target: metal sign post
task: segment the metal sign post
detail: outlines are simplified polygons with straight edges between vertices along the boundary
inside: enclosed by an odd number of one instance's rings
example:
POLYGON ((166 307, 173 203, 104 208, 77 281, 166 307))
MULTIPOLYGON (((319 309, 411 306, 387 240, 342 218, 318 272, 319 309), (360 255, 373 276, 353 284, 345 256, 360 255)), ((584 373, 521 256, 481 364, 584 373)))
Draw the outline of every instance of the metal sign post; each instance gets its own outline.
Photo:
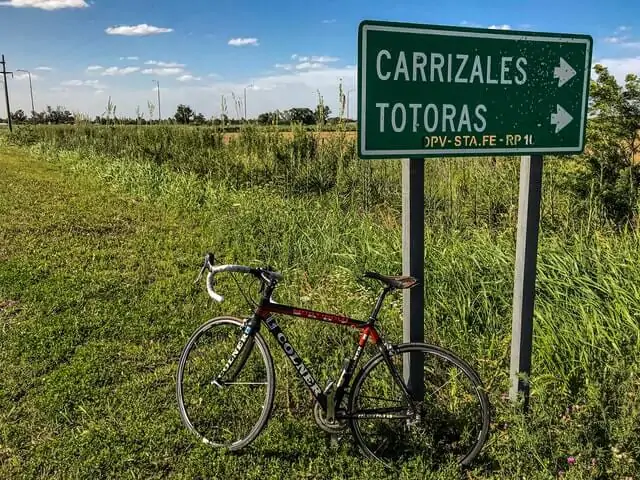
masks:
MULTIPOLYGON (((593 39, 589 35, 520 31, 499 31, 486 29, 364 20, 359 24, 358 39, 358 153, 362 159, 403 158, 403 272, 423 279, 424 238, 423 159, 429 157, 532 155, 522 158, 514 298, 511 379, 530 374, 533 306, 543 154, 570 154, 583 152, 584 148, 593 39)), ((404 339, 423 341, 423 290, 413 289, 404 296, 404 339)), ((515 381, 511 389, 512 399, 518 391, 528 395, 528 383, 515 381)), ((422 376, 410 358, 404 366, 406 376, 422 376)))
POLYGON ((518 221, 514 285, 510 374, 511 384, 509 394, 511 401, 517 401, 519 392, 523 394, 524 410, 528 410, 529 390, 529 378, 518 378, 522 373, 526 376, 530 375, 531 365, 533 323, 538 238, 542 181, 543 156, 523 156, 521 162, 518 221))
MULTIPOLYGON (((402 160, 402 242, 403 274, 413 276, 419 283, 416 287, 403 291, 403 342, 413 341, 424 342, 424 189, 424 160, 420 158, 409 158, 402 160)), ((410 391, 416 399, 424 397, 423 368, 424 361, 420 353, 415 352, 403 357, 403 372, 410 391)))

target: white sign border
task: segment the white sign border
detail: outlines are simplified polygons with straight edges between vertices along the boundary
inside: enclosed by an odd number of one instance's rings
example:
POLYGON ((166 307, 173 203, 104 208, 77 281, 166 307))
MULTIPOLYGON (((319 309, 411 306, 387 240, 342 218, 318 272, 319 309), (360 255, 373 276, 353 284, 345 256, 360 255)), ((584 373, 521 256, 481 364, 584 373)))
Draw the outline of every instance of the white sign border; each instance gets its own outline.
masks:
POLYGON ((511 154, 561 152, 581 152, 583 148, 584 136, 584 123, 586 119, 587 90, 589 83, 590 61, 592 44, 589 39, 566 36, 562 37, 554 37, 484 32, 449 30, 443 30, 431 28, 419 28, 385 25, 366 24, 362 26, 361 58, 361 77, 362 81, 361 90, 361 111, 360 156, 393 155, 398 157, 421 156, 430 156, 455 153, 462 155, 485 154, 496 154, 500 153, 511 154), (563 43, 585 43, 585 75, 583 87, 583 101, 581 114, 580 135, 578 147, 515 148, 511 149, 502 148, 472 149, 441 149, 389 150, 366 150, 365 140, 366 116, 366 87, 367 57, 366 52, 368 31, 382 31, 387 32, 480 38, 520 41, 533 41, 563 43))

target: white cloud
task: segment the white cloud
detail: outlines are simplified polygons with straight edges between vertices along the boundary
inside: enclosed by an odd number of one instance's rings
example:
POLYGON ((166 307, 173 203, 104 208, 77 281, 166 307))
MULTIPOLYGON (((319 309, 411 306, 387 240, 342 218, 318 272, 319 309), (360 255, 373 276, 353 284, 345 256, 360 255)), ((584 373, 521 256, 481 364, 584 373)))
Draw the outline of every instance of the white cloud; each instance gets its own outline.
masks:
MULTIPOLYGON (((635 57, 619 58, 607 58, 594 61, 593 64, 600 64, 606 67, 611 74, 615 77, 619 84, 624 85, 624 80, 627 74, 632 73, 640 76, 640 56, 635 57)), ((595 78, 595 75, 592 70, 592 77, 595 78)))
POLYGON ((618 45, 625 45, 629 39, 629 36, 624 36, 612 35, 614 36, 609 36, 604 38, 604 42, 606 43, 618 45))
POLYGON ((259 39, 253 38, 233 38, 229 40, 228 45, 235 46, 249 46, 247 45, 257 46, 259 45, 258 40, 259 39))
POLYGON ((311 59, 312 62, 318 62, 322 63, 335 62, 339 60, 340 59, 336 57, 326 56, 312 56, 311 59))
POLYGON ((39 66, 35 68, 35 70, 42 71, 50 71, 54 70, 50 67, 46 66, 39 66))
POLYGON ((613 36, 605 37, 604 42, 621 47, 632 48, 640 48, 640 41, 630 41, 630 36, 617 36, 613 36))
POLYGON ((60 86, 69 87, 88 87, 96 89, 102 89, 106 87, 97 80, 69 80, 67 81, 61 82, 60 86))
POLYGON ((504 24, 500 25, 491 25, 487 28, 489 29, 506 30, 511 30, 511 26, 507 24, 504 24))
POLYGON ((158 27, 146 24, 141 24, 133 26, 124 26, 126 25, 109 27, 104 31, 110 35, 135 36, 146 36, 159 34, 173 32, 173 28, 168 28, 158 27))
POLYGON ((613 35, 602 38, 604 42, 613 45, 620 47, 629 48, 640 48, 640 41, 636 40, 632 40, 628 33, 631 29, 631 27, 622 25, 616 28, 613 35))
POLYGON ((303 62, 299 64, 294 67, 299 70, 317 69, 321 69, 326 67, 327 66, 323 63, 317 62, 303 62))
MULTIPOLYGON (((27 80, 29 79, 29 75, 28 73, 20 72, 15 72, 13 78, 16 80, 27 80)), ((41 78, 37 75, 32 73, 31 75, 31 79, 35 81, 41 78)))
POLYGON ((92 66, 88 66, 86 70, 89 71, 96 71, 101 70, 105 67, 103 67, 99 65, 90 65, 92 66))
POLYGON ((184 68, 174 67, 169 68, 156 68, 150 69, 152 68, 142 70, 142 74, 149 75, 168 76, 172 76, 180 74, 184 72, 184 68))
POLYGON ((291 70, 293 69, 293 65, 289 64, 280 64, 278 63, 273 66, 276 68, 287 70, 291 70))
POLYGON ((172 62, 167 62, 150 60, 145 62, 145 65, 154 65, 159 67, 168 68, 181 68, 185 67, 185 64, 183 64, 172 62))
MULTIPOLYGON (((341 77, 345 91, 354 88, 357 70, 352 68, 334 68, 327 66, 325 69, 280 71, 276 73, 252 78, 255 89, 247 89, 247 112, 250 117, 254 118, 261 113, 278 109, 283 110, 297 106, 313 108, 317 101, 316 89, 320 91, 334 116, 339 111, 338 100, 338 87, 341 77)), ((47 105, 60 105, 72 111, 78 111, 92 117, 103 114, 106 108, 106 94, 110 95, 113 103, 117 106, 118 116, 135 117, 135 105, 145 106, 147 101, 157 102, 156 87, 149 82, 139 86, 132 82, 106 86, 95 85, 96 80, 83 80, 81 85, 73 86, 57 86, 54 91, 43 87, 38 90, 38 104, 47 105), (107 93, 97 94, 100 89, 107 93)), ((179 103, 187 104, 207 117, 220 115, 220 95, 225 95, 227 99, 227 114, 234 118, 236 114, 230 92, 235 92, 237 96, 242 96, 243 89, 252 82, 247 79, 239 79, 235 82, 203 77, 201 82, 174 82, 178 85, 168 89, 166 83, 161 87, 162 101, 162 113, 164 117, 171 116, 179 103)), ((16 109, 21 108, 25 111, 31 111, 29 88, 13 88, 12 93, 12 105, 16 109)), ((350 100, 350 116, 355 116, 357 94, 351 91, 350 100)))
POLYGON ((122 60, 135 61, 139 60, 139 57, 137 56, 130 56, 126 57, 120 57, 121 62, 122 60))
MULTIPOLYGON (((306 106, 313 108, 317 101, 316 89, 320 91, 334 115, 339 112, 338 99, 338 87, 341 77, 343 82, 343 88, 350 90, 355 83, 358 70, 342 68, 323 68, 314 70, 300 71, 294 71, 257 78, 253 82, 253 91, 247 98, 248 115, 254 117, 263 112, 278 109, 282 110, 296 106, 306 106)), ((230 83, 226 82, 220 82, 201 89, 205 91, 204 100, 211 95, 218 96, 222 94, 228 96, 228 113, 231 117, 235 114, 229 92, 241 92, 247 82, 230 83)), ((352 92, 350 102, 350 115, 355 116, 356 95, 352 92)), ((219 115, 219 106, 217 111, 213 110, 215 115, 219 115)))
POLYGON ((137 72, 141 69, 138 67, 127 67, 121 68, 113 66, 115 67, 110 67, 104 70, 100 75, 107 76, 122 76, 137 72))
POLYGON ((7 0, 5 1, 0 1, 0 6, 7 6, 21 8, 36 8, 49 11, 70 8, 85 8, 89 6, 85 0, 7 0))
POLYGON ((326 24, 331 24, 336 22, 336 19, 326 19, 321 21, 323 22, 321 23, 326 24))
MULTIPOLYGON (((320 63, 325 63, 336 62, 340 59, 338 57, 328 56, 301 56, 297 54, 293 54, 291 57, 292 60, 296 60, 300 65, 304 64, 305 62, 320 63)), ((277 64, 276 67, 278 68, 282 68, 290 64, 277 64)), ((299 67, 302 68, 309 68, 307 64, 305 67, 299 67)), ((319 68, 318 66, 314 68, 319 68)))
POLYGON ((202 78, 200 77, 196 77, 190 74, 186 74, 181 76, 176 79, 177 80, 181 82, 198 81, 202 80, 202 78))

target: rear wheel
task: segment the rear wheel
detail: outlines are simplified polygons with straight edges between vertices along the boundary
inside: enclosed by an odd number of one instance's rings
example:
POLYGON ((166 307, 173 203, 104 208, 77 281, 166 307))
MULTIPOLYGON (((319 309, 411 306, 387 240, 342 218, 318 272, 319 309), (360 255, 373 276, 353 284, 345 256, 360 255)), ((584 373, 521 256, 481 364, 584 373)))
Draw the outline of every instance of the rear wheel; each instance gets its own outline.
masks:
POLYGON ((402 376, 404 358, 408 358, 410 353, 418 354, 424 366, 424 395, 417 403, 417 413, 411 418, 374 418, 371 414, 385 414, 399 417, 408 413, 408 404, 399 385, 395 382, 382 354, 378 354, 367 363, 355 379, 349 401, 349 414, 365 418, 350 418, 350 425, 355 438, 366 454, 390 466, 395 462, 418 459, 432 466, 451 459, 462 465, 468 465, 478 454, 487 438, 490 418, 488 398, 477 374, 469 365, 452 353, 440 348, 420 343, 411 343, 392 347, 389 352, 391 361, 402 376))
POLYGON ((266 424, 273 405, 275 386, 275 376, 272 357, 264 340, 258 332, 244 344, 233 365, 220 381, 214 382, 229 360, 244 332, 244 322, 234 317, 217 317, 205 323, 195 331, 185 346, 180 359, 177 377, 177 397, 182 423, 205 443, 238 451, 254 440, 266 424))

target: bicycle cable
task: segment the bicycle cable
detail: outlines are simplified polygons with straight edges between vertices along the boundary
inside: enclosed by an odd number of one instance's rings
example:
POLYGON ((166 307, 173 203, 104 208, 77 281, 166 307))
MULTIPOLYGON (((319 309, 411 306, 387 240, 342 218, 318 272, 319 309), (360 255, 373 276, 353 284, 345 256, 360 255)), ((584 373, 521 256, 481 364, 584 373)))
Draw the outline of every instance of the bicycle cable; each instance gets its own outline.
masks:
POLYGON ((249 299, 243 290, 234 273, 235 272, 230 272, 232 273, 232 277, 237 285, 239 290, 246 302, 250 308, 257 308, 258 304, 249 299))

